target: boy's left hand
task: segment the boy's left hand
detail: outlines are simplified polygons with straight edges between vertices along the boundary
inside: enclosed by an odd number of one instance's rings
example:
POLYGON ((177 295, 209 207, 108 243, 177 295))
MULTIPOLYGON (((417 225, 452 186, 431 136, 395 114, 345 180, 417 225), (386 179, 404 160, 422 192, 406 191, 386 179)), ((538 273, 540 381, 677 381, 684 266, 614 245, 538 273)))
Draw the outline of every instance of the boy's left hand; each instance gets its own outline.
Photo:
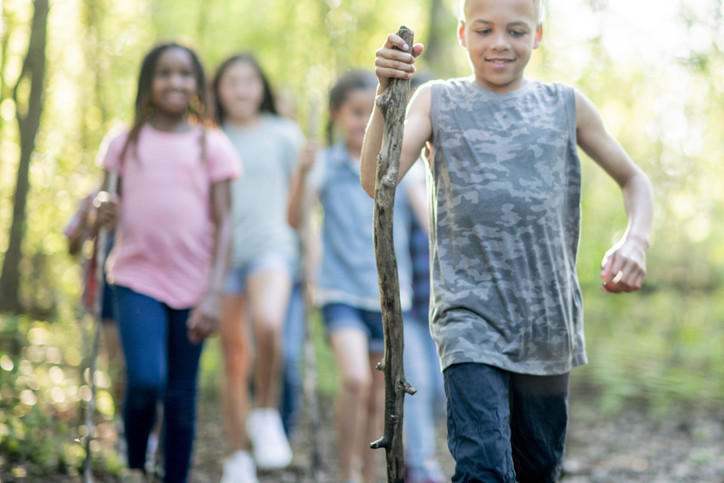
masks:
POLYGON ((189 340, 194 343, 199 343, 212 334, 218 327, 220 319, 220 295, 211 293, 205 293, 198 305, 192 310, 187 322, 188 334, 189 340))
POLYGON ((646 245, 631 238, 624 238, 607 251, 602 262, 601 277, 603 281, 601 287, 603 291, 611 293, 632 292, 640 289, 646 272, 646 245))

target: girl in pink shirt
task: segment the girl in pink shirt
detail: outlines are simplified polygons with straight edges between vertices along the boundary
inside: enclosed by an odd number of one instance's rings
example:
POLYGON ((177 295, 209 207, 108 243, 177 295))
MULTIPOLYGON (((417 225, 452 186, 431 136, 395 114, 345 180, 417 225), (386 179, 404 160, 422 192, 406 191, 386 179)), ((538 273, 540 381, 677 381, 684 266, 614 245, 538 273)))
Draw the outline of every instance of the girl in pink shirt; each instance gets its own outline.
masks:
POLYGON ((187 479, 195 430, 196 382, 203 340, 217 328, 230 244, 230 181, 240 174, 241 164, 235 150, 222 132, 205 128, 207 99, 203 69, 195 52, 174 42, 159 45, 149 52, 143 61, 139 78, 135 119, 130 129, 107 141, 103 157, 104 189, 109 186, 110 172, 118 176, 118 196, 99 195, 95 201, 99 224, 117 225, 116 242, 106 265, 109 282, 116 286, 115 295, 126 366, 127 387, 123 413, 128 452, 128 474, 130 481, 143 481, 147 440, 154 423, 158 401, 164 404, 163 436, 165 481, 183 482, 187 479))

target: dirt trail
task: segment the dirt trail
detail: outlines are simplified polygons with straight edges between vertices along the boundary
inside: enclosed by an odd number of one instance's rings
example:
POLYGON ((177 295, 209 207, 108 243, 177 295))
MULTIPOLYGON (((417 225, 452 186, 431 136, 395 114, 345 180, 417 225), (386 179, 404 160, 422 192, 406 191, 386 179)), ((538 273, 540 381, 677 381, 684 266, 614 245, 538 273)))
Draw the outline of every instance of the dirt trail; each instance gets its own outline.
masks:
MULTIPOLYGON (((675 413, 676 418, 647 418, 642 411, 630 411, 615 417, 602 417, 589 402, 572 396, 571 417, 563 483, 619 483, 623 482, 660 483, 694 482, 701 483, 724 483, 724 409, 717 414, 675 413)), ((225 456, 225 444, 216 401, 207 396, 200 402, 199 431, 196 448, 192 483, 216 483, 220 480, 222 462, 225 456)), ((295 455, 292 465, 284 471, 260 474, 260 482, 314 482, 310 470, 309 428, 302 426, 292 442, 295 455)), ((317 481, 334 482, 336 456, 331 401, 322 401, 321 413, 323 420, 320 445, 322 465, 317 481)), ((452 476, 454 465, 447 451, 444 432, 438 437, 438 447, 444 472, 448 477, 452 476)), ((380 482, 385 481, 384 468, 380 467, 380 482)))
MULTIPOLYGON (((574 395, 571 399, 571 417, 562 483, 724 483, 724 408, 714 411, 680 411, 659 418, 648 417, 642 410, 628 410, 616 417, 608 417, 598 411, 590 399, 578 398, 574 395)), ((295 455, 292 465, 284 471, 259 474, 261 483, 294 482, 335 482, 334 474, 337 456, 331 417, 333 413, 330 400, 321 402, 322 427, 320 431, 321 469, 316 480, 310 473, 309 428, 301 427, 292 443, 295 455)), ((217 399, 208 393, 200 399, 198 429, 191 483, 219 483, 222 463, 226 455, 225 442, 217 399)), ((79 483, 82 478, 59 475, 27 478, 16 478, 8 472, 0 472, 0 482, 29 481, 40 483, 79 483)), ((442 430, 438 438, 438 450, 445 475, 450 477, 455 469, 448 452, 442 430)), ((96 483, 115 483, 116 479, 109 475, 97 475, 96 483)), ((379 482, 385 482, 384 469, 381 465, 379 482)))

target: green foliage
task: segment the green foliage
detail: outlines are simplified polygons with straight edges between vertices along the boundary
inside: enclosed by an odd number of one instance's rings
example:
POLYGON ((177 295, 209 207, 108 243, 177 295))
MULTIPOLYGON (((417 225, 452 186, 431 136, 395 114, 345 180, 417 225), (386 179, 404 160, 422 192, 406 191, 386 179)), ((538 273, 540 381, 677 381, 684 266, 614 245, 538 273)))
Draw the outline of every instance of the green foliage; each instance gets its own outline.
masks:
MULTIPOLYGON (((374 53, 387 34, 403 24, 415 30, 416 40, 426 43, 432 20, 446 29, 434 66, 421 57, 417 67, 443 77, 468 75, 467 58, 455 41, 455 0, 445 0, 442 14, 430 20, 431 2, 366 0, 234 1, 146 0, 51 0, 47 51, 48 65, 44 112, 31 167, 31 189, 23 253, 21 298, 30 315, 19 317, 0 316, 0 471, 77 473, 83 456, 81 415, 89 389, 82 374, 87 351, 88 320, 78 324, 79 265, 66 254, 62 229, 80 199, 96 185, 100 174, 94 160, 103 136, 116 124, 130 121, 140 59, 157 39, 183 37, 199 50, 209 73, 226 56, 242 50, 254 50, 278 90, 291 100, 291 110, 304 128, 313 105, 324 119, 325 96, 338 73, 349 67, 373 68, 374 53)), ((714 407, 724 404, 724 360, 722 356, 724 296, 724 190, 724 136, 724 67, 721 2, 717 0, 662 2, 661 7, 677 8, 665 34, 650 35, 649 29, 662 23, 645 14, 646 24, 626 26, 606 2, 564 0, 547 3, 543 42, 527 71, 531 77, 574 84, 599 107, 605 125, 653 180, 656 200, 655 224, 645 289, 638 295, 612 296, 598 291, 600 261, 605 251, 624 233, 626 220, 619 188, 583 154, 582 237, 578 268, 584 293, 589 365, 574 371, 573 388, 596 393, 603 409, 616 410, 634 401, 662 411, 679 404, 714 407), (671 48, 667 39, 676 33, 683 40, 671 48)), ((28 40, 33 2, 10 0, 0 4, 0 255, 6 250, 19 151, 11 89, 17 79, 28 40)), ((313 325, 320 392, 334 395, 338 382, 333 357, 317 317, 313 325)), ((218 342, 211 340, 202 360, 202 388, 215 391, 220 365, 218 342)), ((115 414, 105 379, 98 396, 98 432, 102 435, 115 414)), ((99 447, 98 464, 117 472, 118 462, 99 447)))
POLYGON ((334 355, 325 332, 319 311, 315 311, 312 315, 311 328, 311 337, 314 344, 315 358, 317 377, 319 391, 321 395, 328 397, 336 395, 339 385, 338 374, 334 355))
POLYGON ((724 328, 720 323, 724 314, 724 309, 716 300, 721 300, 722 292, 708 293, 697 291, 683 294, 671 289, 666 289, 647 294, 638 299, 629 297, 614 301, 611 295, 590 290, 585 294, 586 306, 586 335, 590 364, 573 372, 573 387, 582 390, 594 389, 601 394, 600 404, 604 410, 617 411, 630 402, 645 403, 655 411, 666 411, 678 406, 719 407, 724 403, 724 388, 721 384, 724 366, 724 354, 721 350, 724 339, 724 328))
MULTIPOLYGON (((0 360, 0 475, 6 468, 29 475, 56 474, 74 475, 81 471, 85 453, 83 442, 85 428, 79 421, 89 395, 89 387, 81 374, 81 348, 78 343, 80 327, 63 323, 51 324, 24 317, 0 316, 0 339, 3 351, 0 360)), ((97 381, 104 382, 103 374, 99 372, 97 381)), ((102 387, 98 399, 104 398, 102 387)), ((101 421, 108 416, 101 413, 101 421)))

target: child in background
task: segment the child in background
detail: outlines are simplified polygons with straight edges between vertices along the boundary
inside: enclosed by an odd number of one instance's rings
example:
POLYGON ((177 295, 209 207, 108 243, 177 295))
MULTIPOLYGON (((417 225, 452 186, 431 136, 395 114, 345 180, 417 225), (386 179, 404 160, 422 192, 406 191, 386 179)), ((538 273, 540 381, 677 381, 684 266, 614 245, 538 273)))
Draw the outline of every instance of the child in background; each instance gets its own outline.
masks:
MULTIPOLYGON (((651 183, 614 138, 606 132, 595 105, 574 88, 558 83, 548 84, 523 78, 525 67, 541 40, 540 0, 462 0, 457 39, 468 54, 473 76, 420 86, 408 110, 399 171, 401 179, 427 143, 432 145, 434 157, 428 161, 431 174, 432 332, 443 367, 448 411, 448 446, 457 464, 453 481, 554 482, 558 478, 563 458, 567 421, 569 370, 586 362, 582 320, 581 292, 575 271, 579 237, 581 176, 576 143, 621 186, 629 223, 623 238, 604 255, 601 273, 604 291, 615 293, 638 290, 644 278, 653 207, 651 183)), ((378 94, 387 88, 390 78, 410 78, 423 47, 417 43, 410 54, 403 40, 392 33, 377 54, 378 94)), ((383 122, 381 113, 375 109, 366 134, 362 156, 362 185, 373 196, 377 155, 381 144, 383 122)))
MULTIPOLYGON (((93 202, 98 190, 94 190, 91 194, 80 200, 76 211, 64 229, 70 255, 84 255, 83 246, 87 240, 93 239, 93 250, 89 257, 83 259, 83 289, 82 300, 83 306, 88 313, 93 313, 95 301, 99 291, 99 282, 102 293, 102 304, 100 310, 100 319, 106 363, 106 370, 111 380, 111 393, 116 413, 122 408, 123 386, 123 361, 113 299, 112 286, 108 284, 105 275, 101 281, 96 280, 96 257, 95 234, 90 219, 90 215, 93 208, 93 202)), ((113 242, 113 234, 109 235, 105 249, 105 255, 109 252, 113 242)))
POLYGON ((245 177, 232 185, 232 208, 233 230, 232 258, 226 282, 221 331, 224 360, 224 381, 223 390, 225 425, 231 454, 224 464, 222 482, 256 482, 256 468, 271 470, 287 467, 292 459, 292 451, 286 436, 278 408, 283 368, 283 331, 298 253, 296 235, 287 222, 286 215, 290 179, 295 168, 303 135, 295 122, 277 115, 272 90, 256 59, 251 54, 241 54, 228 59, 220 65, 213 81, 217 121, 245 161, 245 177), (254 408, 249 412, 249 375, 253 366, 254 408), (256 345, 255 350, 249 340, 250 328, 256 345))
MULTIPOLYGON (((413 215, 409 229, 409 249, 412 265, 412 308, 408 317, 404 319, 404 366, 406 379, 417 390, 414 395, 405 397, 404 403, 405 463, 405 480, 410 483, 442 483, 444 479, 436 454, 437 450, 436 438, 437 424, 443 413, 444 403, 443 381, 435 346, 430 334, 429 323, 430 280, 429 241, 430 222, 427 195, 425 160, 419 159, 411 169, 411 190, 419 191, 413 198, 424 200, 424 205, 417 209, 413 204, 413 215)), ((418 75, 411 80, 410 95, 424 82, 425 76, 418 75)), ((423 155, 428 156, 432 153, 427 152, 423 155)))
MULTIPOLYGON (((279 406, 284 429, 288 439, 292 441, 301 419, 303 408, 303 373, 304 369, 303 354, 306 332, 307 298, 305 292, 303 263, 301 258, 297 258, 293 273, 292 289, 285 320, 283 337, 284 357, 282 375, 282 385, 279 406)), ((289 86, 278 86, 275 90, 275 102, 278 115, 282 116, 297 122, 297 105, 295 95, 289 86)), ((298 246, 298 252, 301 257, 303 243, 302 238, 305 234, 295 230, 298 246)))
POLYGON ((152 49, 143 60, 138 83, 134 120, 131 129, 107 141, 103 161, 105 176, 102 189, 108 189, 112 172, 118 175, 118 196, 99 195, 95 199, 97 223, 117 227, 115 243, 106 266, 109 281, 115 286, 118 320, 126 363, 126 396, 124 406, 124 419, 129 469, 124 476, 125 481, 146 481, 144 470, 148 437, 154 424, 158 401, 163 400, 164 480, 170 482, 186 482, 188 475, 194 441, 198 367, 204 339, 217 328, 221 311, 221 299, 230 245, 230 180, 240 175, 241 165, 237 154, 224 134, 205 126, 207 107, 204 72, 196 54, 187 47, 174 43, 163 43, 152 49))
MULTIPOLYGON (((376 79, 372 73, 364 71, 351 71, 340 78, 330 92, 329 104, 330 120, 328 139, 330 146, 315 155, 313 146, 304 149, 290 192, 289 219, 291 225, 297 227, 310 207, 310 200, 319 200, 323 209, 322 244, 320 260, 315 282, 315 299, 321 309, 323 320, 336 360, 340 383, 336 404, 341 482, 363 481, 368 483, 377 482, 381 451, 369 449, 369 443, 381 437, 384 396, 384 373, 375 369, 384 352, 383 329, 373 238, 373 202, 359 186, 359 159, 365 127, 374 104, 376 79), (334 130, 341 132, 342 140, 332 145, 334 130)), ((398 260, 402 309, 408 311, 411 304, 411 271, 407 236, 411 213, 404 185, 398 190, 395 205, 395 243, 398 260)))

